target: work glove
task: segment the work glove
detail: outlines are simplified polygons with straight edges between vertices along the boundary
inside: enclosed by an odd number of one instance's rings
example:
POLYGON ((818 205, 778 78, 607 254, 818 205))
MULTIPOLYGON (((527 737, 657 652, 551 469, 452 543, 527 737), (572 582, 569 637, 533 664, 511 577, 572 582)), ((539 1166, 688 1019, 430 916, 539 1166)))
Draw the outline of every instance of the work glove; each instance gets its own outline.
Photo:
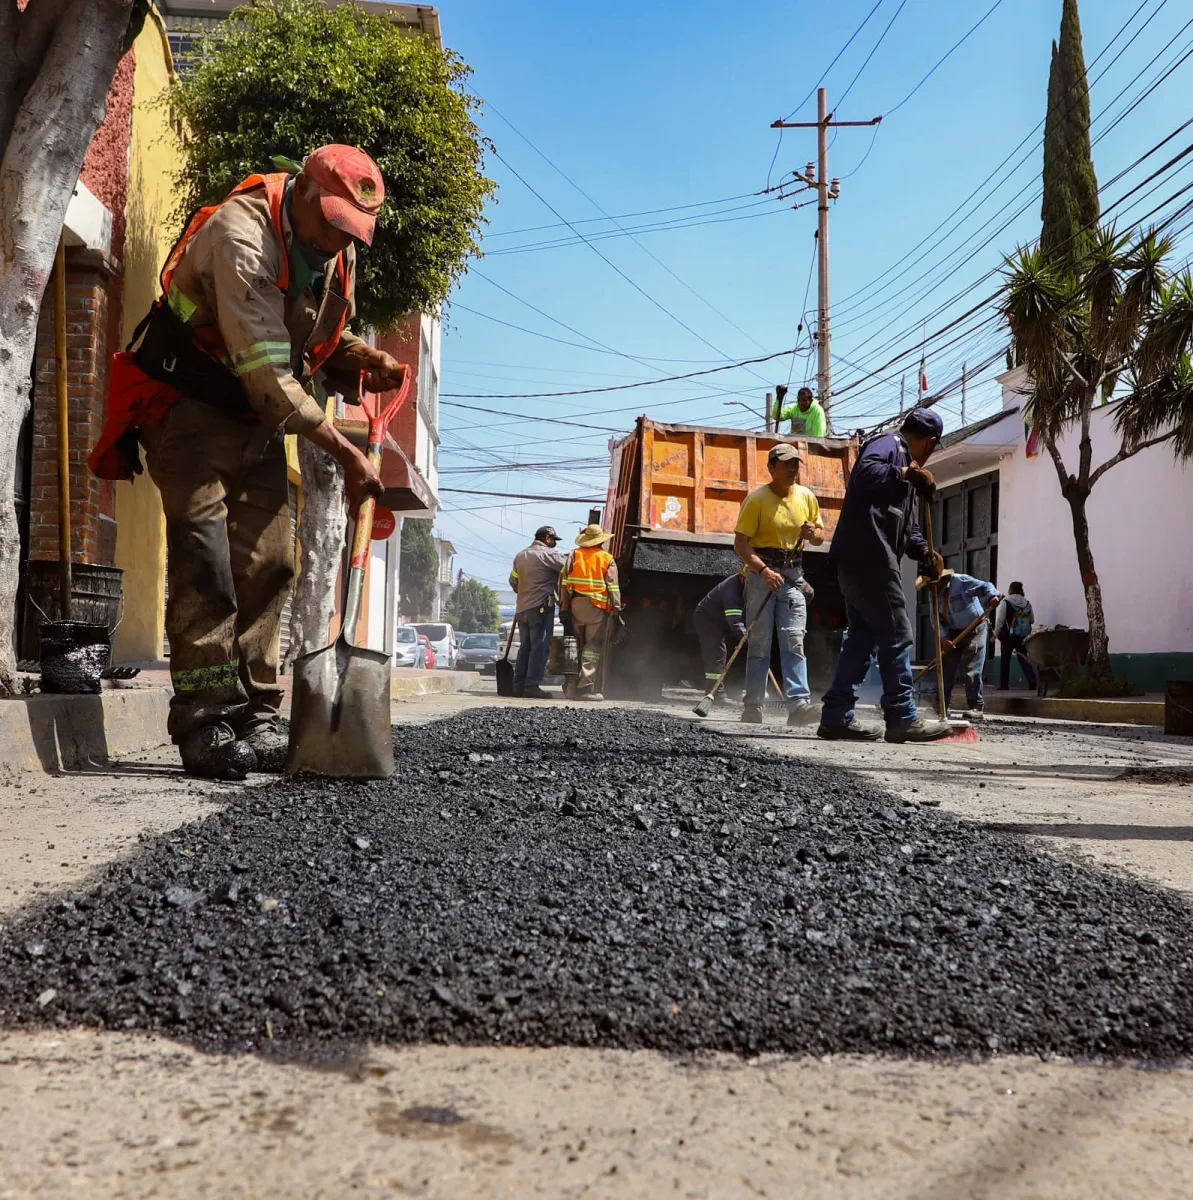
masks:
POLYGON ((933 474, 925 468, 913 464, 907 468, 905 479, 921 497, 929 497, 935 492, 936 482, 933 474))
POLYGON ((810 603, 814 600, 815 592, 812 586, 805 581, 801 581, 799 586, 805 598, 806 602, 810 603))
POLYGON ((944 568, 944 560, 938 551, 927 551, 921 560, 922 574, 930 580, 935 581, 940 579, 944 568))

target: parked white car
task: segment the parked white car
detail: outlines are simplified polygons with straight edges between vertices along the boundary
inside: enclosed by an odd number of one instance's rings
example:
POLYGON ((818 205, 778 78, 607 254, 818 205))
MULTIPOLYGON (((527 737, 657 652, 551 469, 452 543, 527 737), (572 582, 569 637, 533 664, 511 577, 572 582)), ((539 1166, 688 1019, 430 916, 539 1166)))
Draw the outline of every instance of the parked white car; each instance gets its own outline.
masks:
POLYGON ((443 622, 424 622, 415 624, 413 628, 428 639, 434 652, 436 669, 452 669, 455 662, 458 644, 455 632, 451 625, 443 622))
POLYGON ((424 666, 424 653, 418 638, 418 632, 412 625, 399 625, 395 627, 393 665, 398 667, 420 668, 424 666))

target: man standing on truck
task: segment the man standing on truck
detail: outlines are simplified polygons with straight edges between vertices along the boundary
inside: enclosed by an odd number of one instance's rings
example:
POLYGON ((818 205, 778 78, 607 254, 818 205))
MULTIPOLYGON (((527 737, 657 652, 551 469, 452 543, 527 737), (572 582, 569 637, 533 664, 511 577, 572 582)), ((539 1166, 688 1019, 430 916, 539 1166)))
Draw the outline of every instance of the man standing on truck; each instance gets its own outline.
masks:
POLYGON ((519 632, 520 644, 514 668, 513 684, 514 696, 550 700, 553 696, 541 687, 546 669, 551 636, 553 632, 560 577, 565 561, 564 555, 556 549, 560 538, 552 526, 542 526, 535 532, 533 543, 516 556, 509 578, 510 587, 517 595, 516 621, 519 632))
POLYGON ((746 723, 761 723, 774 632, 778 631, 784 694, 788 708, 788 726, 804 725, 812 716, 804 643, 806 624, 806 601, 803 586, 802 547, 805 542, 820 546, 825 538, 818 502, 811 490, 797 483, 801 464, 799 450, 792 444, 780 441, 767 454, 771 482, 754 490, 743 501, 735 528, 735 551, 746 565, 745 622, 753 622, 747 650, 745 706, 740 720, 746 723))
MULTIPOLYGON (((779 421, 790 419, 791 423, 790 432, 798 436, 819 438, 827 436, 827 424, 826 415, 821 405, 814 397, 811 389, 805 386, 798 389, 796 405, 783 406, 780 396, 779 421)), ((786 388, 779 385, 785 396, 786 388)))
POLYGON ((574 627, 581 654, 581 670, 577 680, 569 682, 569 698, 585 701, 598 701, 604 697, 595 690, 597 673, 605 640, 607 624, 622 609, 616 562, 604 547, 613 536, 598 525, 590 523, 576 538, 577 549, 568 555, 561 577, 561 619, 574 627))
POLYGON ((915 409, 904 420, 898 433, 883 433, 866 441, 850 474, 830 554, 835 559, 848 622, 832 684, 824 696, 818 736, 826 739, 879 740, 881 733, 858 724, 854 718, 859 690, 876 652, 883 685, 882 706, 886 724, 885 741, 898 743, 934 741, 951 733, 947 722, 922 720, 917 711, 913 692, 910 653, 914 637, 903 589, 900 562, 905 552, 921 563, 923 573, 932 580, 939 579, 944 565, 940 555, 930 550, 918 526, 918 496, 930 497, 935 488, 934 476, 924 466, 937 444, 944 428, 940 415, 929 409, 915 409))

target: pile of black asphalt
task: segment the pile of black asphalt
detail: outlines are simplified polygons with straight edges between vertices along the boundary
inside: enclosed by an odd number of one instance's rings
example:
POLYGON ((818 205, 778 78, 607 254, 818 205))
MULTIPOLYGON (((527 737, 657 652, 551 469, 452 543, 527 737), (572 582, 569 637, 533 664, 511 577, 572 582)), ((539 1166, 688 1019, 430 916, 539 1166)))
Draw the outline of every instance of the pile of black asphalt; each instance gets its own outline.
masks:
POLYGON ((1051 855, 1030 843, 898 798, 815 757, 781 757, 695 722, 628 709, 478 709, 428 726, 395 729, 398 768, 391 780, 363 783, 298 778, 233 792, 220 813, 153 839, 80 891, 28 906, 0 928, 0 1026, 77 1026, 156 1031, 209 1047, 424 1042, 653 1048, 669 1052, 869 1052, 918 1057, 968 1057, 1010 1052, 1159 1061, 1186 1059, 1193 1044, 1193 920, 1179 897, 1051 855))

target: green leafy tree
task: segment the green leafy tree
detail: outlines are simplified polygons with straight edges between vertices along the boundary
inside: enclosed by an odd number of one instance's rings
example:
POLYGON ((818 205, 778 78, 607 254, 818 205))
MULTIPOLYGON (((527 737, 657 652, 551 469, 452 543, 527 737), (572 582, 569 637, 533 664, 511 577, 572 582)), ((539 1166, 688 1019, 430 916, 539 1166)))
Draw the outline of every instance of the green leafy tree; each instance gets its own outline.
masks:
POLYGON ((1193 457, 1193 278, 1187 269, 1174 274, 1167 265, 1173 243, 1149 231, 1130 238, 1107 227, 1096 231, 1092 247, 1070 272, 1037 247, 1022 248, 1008 261, 1001 309, 1010 327, 1015 360, 1026 368, 1033 423, 1055 467, 1063 496, 1069 505, 1079 569, 1086 602, 1090 642, 1089 678, 1111 688, 1109 641, 1087 514, 1088 496, 1106 472, 1147 447, 1168 441, 1178 459, 1193 457), (1121 392, 1114 419, 1122 443, 1103 463, 1094 464, 1091 431, 1092 410, 1117 389, 1121 392), (1058 445, 1063 432, 1072 427, 1079 429, 1076 463, 1070 469, 1058 445))
POLYGON ((497 593, 490 587, 475 579, 462 577, 457 584, 448 603, 449 612, 443 617, 458 630, 465 633, 498 631, 500 624, 500 609, 497 593))
POLYGON ((401 613, 414 621, 428 619, 433 609, 435 593, 438 585, 439 557, 429 521, 418 519, 405 519, 402 523, 400 542, 399 596, 401 613))
POLYGON ((1100 213, 1097 180, 1091 156, 1089 94, 1084 60, 1077 0, 1064 0, 1059 43, 1053 41, 1045 124, 1041 245, 1045 255, 1065 271, 1073 272, 1091 242, 1100 213))
POLYGON ((457 55, 424 36, 414 36, 388 17, 366 11, 351 2, 328 8, 321 0, 253 0, 224 25, 209 57, 167 92, 166 99, 188 128, 177 178, 181 214, 221 199, 236 182, 254 171, 270 170, 273 155, 299 160, 324 143, 346 143, 365 149, 379 164, 387 189, 373 244, 358 258, 357 315, 364 324, 386 330, 410 311, 432 312, 443 303, 477 246, 483 207, 495 186, 482 172, 485 143, 473 119, 481 104, 464 86, 471 71, 457 55))

